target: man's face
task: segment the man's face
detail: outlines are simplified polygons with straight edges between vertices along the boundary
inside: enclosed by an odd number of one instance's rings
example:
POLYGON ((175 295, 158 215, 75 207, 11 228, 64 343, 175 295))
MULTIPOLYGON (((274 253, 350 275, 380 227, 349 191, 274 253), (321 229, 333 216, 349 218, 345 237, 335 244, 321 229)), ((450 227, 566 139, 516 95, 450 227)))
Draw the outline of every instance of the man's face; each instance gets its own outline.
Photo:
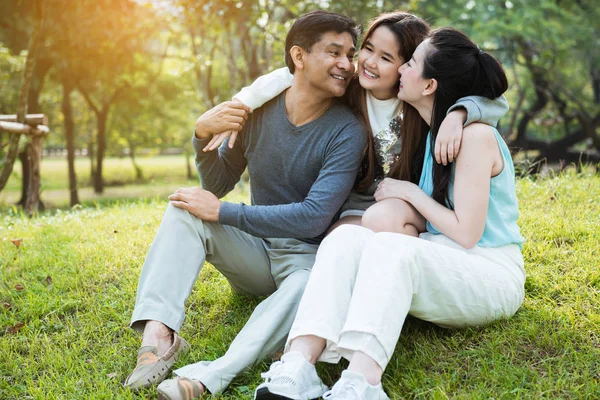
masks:
POLYGON ((309 52, 305 52, 303 73, 308 83, 315 90, 322 93, 323 97, 339 97, 343 95, 354 72, 354 67, 353 60, 355 49, 352 37, 349 33, 326 32, 319 41, 313 45, 309 52))

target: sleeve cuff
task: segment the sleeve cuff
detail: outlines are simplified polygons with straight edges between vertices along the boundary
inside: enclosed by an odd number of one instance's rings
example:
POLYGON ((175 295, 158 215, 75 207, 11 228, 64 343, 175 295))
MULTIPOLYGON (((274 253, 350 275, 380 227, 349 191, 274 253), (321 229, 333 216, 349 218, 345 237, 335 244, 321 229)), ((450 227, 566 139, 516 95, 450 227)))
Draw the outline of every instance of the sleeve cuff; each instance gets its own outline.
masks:
POLYGON ((291 86, 293 76, 289 71, 288 67, 282 67, 266 75, 264 75, 258 78, 249 86, 245 87, 239 92, 232 97, 235 98, 251 108, 253 110, 261 107, 267 102, 279 95, 286 89, 291 86))
POLYGON ((228 202, 222 202, 221 206, 219 210, 219 224, 223 225, 227 225, 237 227, 238 215, 241 211, 242 205, 244 204, 236 204, 228 202))
POLYGON ((446 115, 455 110, 459 108, 464 108, 467 112, 467 118, 463 125, 464 128, 475 121, 481 121, 481 110, 476 102, 472 100, 467 98, 468 99, 460 99, 453 105, 449 108, 446 115))
POLYGON ((252 109, 258 108, 260 107, 260 103, 252 93, 249 89, 243 88, 242 90, 233 96, 233 97, 252 109))
POLYGON ((210 154, 210 152, 206 153, 202 149, 210 142, 210 138, 202 139, 198 139, 195 134, 195 131, 192 138, 192 145, 195 151, 197 157, 201 157, 210 154))

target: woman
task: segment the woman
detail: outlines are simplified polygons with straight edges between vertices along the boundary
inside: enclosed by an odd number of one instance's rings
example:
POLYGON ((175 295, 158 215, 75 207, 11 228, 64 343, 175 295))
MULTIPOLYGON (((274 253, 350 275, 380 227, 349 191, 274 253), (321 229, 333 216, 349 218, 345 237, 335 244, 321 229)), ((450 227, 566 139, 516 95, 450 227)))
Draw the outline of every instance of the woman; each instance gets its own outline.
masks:
POLYGON ((495 129, 477 122, 464 129, 461 150, 453 165, 444 166, 434 163, 432 147, 447 109, 460 98, 469 95, 497 98, 507 89, 507 78, 499 63, 460 32, 450 28, 442 28, 432 32, 429 38, 420 44, 410 59, 401 66, 398 98, 419 112, 415 121, 410 114, 404 116, 404 125, 418 127, 413 131, 403 130, 402 137, 413 136, 419 144, 415 150, 404 147, 389 176, 401 179, 385 178, 374 193, 378 204, 393 199, 400 199, 410 204, 427 219, 427 231, 418 238, 396 233, 377 233, 363 227, 347 225, 336 229, 322 243, 281 360, 273 364, 256 392, 255 399, 307 399, 321 396, 325 399, 388 399, 381 385, 381 377, 393 353, 407 314, 450 328, 480 325, 515 313, 523 302, 525 275, 521 250, 522 239, 517 225, 518 209, 514 181, 514 167, 506 144, 495 129), (351 362, 331 391, 326 391, 314 368, 315 361, 337 362, 342 356, 351 362), (418 185, 408 180, 414 173, 414 160, 423 154, 422 173, 418 185))
MULTIPOLYGON (((361 225, 373 230, 403 233, 416 236, 425 229, 425 220, 406 202, 395 198, 377 205, 373 196, 376 188, 398 156, 402 143, 414 150, 418 144, 410 137, 400 140, 400 121, 399 112, 402 106, 397 96, 399 77, 398 68, 411 57, 418 44, 428 35, 430 28, 424 20, 409 13, 395 12, 380 15, 372 21, 363 39, 357 59, 357 74, 350 84, 345 97, 365 126, 368 139, 361 168, 353 191, 340 211, 339 220, 331 229, 346 223, 361 225)), ((493 125, 507 110, 506 100, 502 97, 492 100, 476 96, 459 99, 449 111, 436 142, 436 160, 443 163, 452 162, 459 150, 465 111, 470 118, 467 123, 479 120, 493 125)), ((276 96, 291 85, 292 76, 287 68, 282 68, 258 79, 250 86, 233 96, 255 110, 276 96)), ((231 134, 228 145, 232 148, 238 132, 226 132, 214 137, 204 150, 213 151, 231 134)), ((410 179, 416 183, 421 175, 418 167, 410 179)), ((406 107, 402 114, 416 114, 415 109, 406 107)), ((422 158, 414 160, 417 166, 422 158)))

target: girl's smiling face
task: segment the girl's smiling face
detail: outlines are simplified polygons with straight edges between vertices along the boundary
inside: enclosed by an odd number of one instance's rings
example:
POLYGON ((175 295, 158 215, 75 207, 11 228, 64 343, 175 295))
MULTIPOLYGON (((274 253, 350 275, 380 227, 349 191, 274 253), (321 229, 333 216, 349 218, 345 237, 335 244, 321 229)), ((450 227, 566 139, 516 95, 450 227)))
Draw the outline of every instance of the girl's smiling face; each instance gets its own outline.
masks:
POLYGON ((399 42, 395 34, 387 27, 383 25, 376 29, 368 38, 366 38, 358 55, 358 73, 360 85, 364 88, 371 91, 376 98, 382 100, 388 99, 394 97, 398 89, 399 74, 398 70, 404 61, 399 55, 400 51, 399 42))

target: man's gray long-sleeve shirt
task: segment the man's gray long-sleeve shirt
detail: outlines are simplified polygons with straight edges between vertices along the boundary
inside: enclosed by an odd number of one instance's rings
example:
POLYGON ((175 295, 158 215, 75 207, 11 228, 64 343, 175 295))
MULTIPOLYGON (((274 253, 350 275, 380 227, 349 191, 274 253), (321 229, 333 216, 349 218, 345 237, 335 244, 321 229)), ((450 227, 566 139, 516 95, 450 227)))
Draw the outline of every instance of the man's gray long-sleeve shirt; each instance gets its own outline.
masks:
POLYGON ((222 202, 219 214, 219 224, 234 226, 257 237, 286 237, 297 238, 310 243, 319 243, 337 211, 343 203, 354 184, 365 142, 364 130, 357 119, 347 107, 336 102, 319 118, 301 126, 294 126, 287 118, 284 92, 250 115, 232 149, 228 148, 227 141, 215 152, 203 152, 202 148, 208 143, 209 139, 200 140, 194 137, 193 144, 196 155, 196 162, 203 188, 221 198, 233 189, 247 165, 250 177, 251 205, 222 202))

